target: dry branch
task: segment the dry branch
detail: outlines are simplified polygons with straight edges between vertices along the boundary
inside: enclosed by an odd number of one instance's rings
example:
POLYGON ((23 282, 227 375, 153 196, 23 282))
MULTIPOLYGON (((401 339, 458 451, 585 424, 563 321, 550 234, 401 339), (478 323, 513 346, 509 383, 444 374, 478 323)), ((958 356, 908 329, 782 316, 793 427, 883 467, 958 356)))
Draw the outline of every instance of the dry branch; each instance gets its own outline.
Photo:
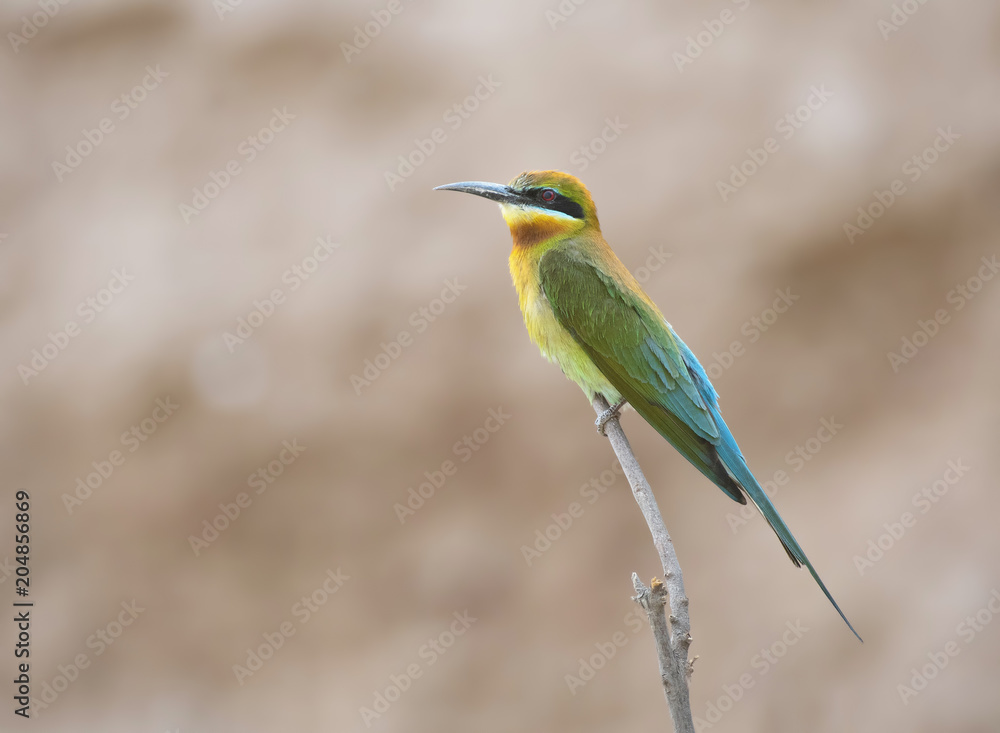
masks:
MULTIPOLYGON (((657 649, 661 678, 671 715, 675 733, 694 733, 688 683, 692 668, 688 658, 688 651, 691 643, 688 601, 684 589, 681 569, 670 537, 665 526, 654 496, 616 415, 606 422, 605 430, 648 526, 663 569, 664 582, 654 579, 650 588, 646 588, 634 572, 632 578, 636 594, 635 599, 647 612, 657 649), (670 610, 669 623, 665 615, 665 607, 669 601, 670 610)), ((601 395, 593 399, 593 406, 599 415, 609 409, 608 403, 601 395)))

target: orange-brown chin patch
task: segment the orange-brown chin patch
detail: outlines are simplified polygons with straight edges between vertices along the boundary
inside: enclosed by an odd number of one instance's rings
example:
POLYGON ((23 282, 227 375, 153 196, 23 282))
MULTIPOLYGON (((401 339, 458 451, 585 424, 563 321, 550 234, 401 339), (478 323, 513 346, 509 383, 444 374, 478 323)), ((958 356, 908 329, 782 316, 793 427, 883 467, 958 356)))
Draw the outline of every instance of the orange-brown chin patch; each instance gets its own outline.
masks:
POLYGON ((510 229, 515 247, 530 247, 546 241, 556 236, 576 230, 585 223, 581 220, 577 220, 554 215, 549 215, 540 211, 505 205, 501 207, 503 216, 510 229))

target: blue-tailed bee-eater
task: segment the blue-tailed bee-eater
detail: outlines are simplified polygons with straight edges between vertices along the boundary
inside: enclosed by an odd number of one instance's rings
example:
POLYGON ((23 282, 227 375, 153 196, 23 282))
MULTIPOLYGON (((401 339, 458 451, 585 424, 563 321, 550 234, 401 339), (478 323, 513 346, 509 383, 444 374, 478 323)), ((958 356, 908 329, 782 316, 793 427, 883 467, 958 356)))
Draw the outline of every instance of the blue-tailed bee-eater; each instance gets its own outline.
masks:
POLYGON ((473 194, 498 202, 513 239, 509 265, 527 330, 546 358, 557 363, 568 378, 577 383, 592 402, 600 394, 613 406, 598 419, 599 430, 626 402, 701 472, 734 500, 744 505, 748 495, 778 537, 795 566, 805 566, 853 633, 860 638, 825 586, 802 549, 751 472, 720 412, 717 394, 700 363, 603 238, 594 203, 586 187, 574 176, 558 171, 523 172, 507 185, 479 182, 460 182, 437 188, 473 194))

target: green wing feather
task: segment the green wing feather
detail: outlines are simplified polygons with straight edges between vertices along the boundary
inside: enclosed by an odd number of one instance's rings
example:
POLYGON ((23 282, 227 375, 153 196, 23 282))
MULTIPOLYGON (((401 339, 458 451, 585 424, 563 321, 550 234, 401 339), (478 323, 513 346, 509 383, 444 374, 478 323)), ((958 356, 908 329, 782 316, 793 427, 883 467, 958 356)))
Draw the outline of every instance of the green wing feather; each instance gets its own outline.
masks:
POLYGON ((721 441, 720 431, 684 360, 678 341, 658 314, 636 295, 621 288, 612 277, 570 251, 554 248, 540 259, 539 270, 541 287, 560 324, 566 328, 608 380, 640 415, 645 419, 688 460, 736 501, 746 504, 746 497, 721 463, 715 448, 721 441))
POLYGON ((571 250, 552 249, 539 260, 540 285, 555 315, 605 377, 638 412, 689 461, 733 499, 745 505, 747 493, 774 530, 795 566, 804 565, 853 633, 858 636, 777 511, 749 469, 733 437, 718 411, 717 396, 701 366, 660 315, 636 294, 620 287, 615 279, 571 250))

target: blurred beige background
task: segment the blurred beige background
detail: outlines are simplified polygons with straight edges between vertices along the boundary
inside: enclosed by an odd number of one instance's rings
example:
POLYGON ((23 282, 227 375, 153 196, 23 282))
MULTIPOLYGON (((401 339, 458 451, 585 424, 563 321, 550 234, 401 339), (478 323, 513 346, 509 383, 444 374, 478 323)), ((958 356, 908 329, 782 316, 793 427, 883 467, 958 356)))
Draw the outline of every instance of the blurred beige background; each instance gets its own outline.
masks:
MULTIPOLYGON (((774 500, 866 643, 858 645, 806 573, 794 569, 761 518, 748 519, 632 413, 623 422, 657 494, 684 569, 694 626, 693 712, 713 731, 993 731, 1000 728, 1000 626, 988 604, 1000 584, 997 475, 1000 280, 982 262, 1000 254, 1000 9, 991 1, 876 3, 713 2, 664 7, 654 2, 139 2, 4 3, 0 60, 0 296, 2 303, 3 598, 13 600, 13 490, 32 493, 32 679, 37 731, 650 731, 670 728, 648 629, 635 621, 629 577, 659 572, 648 533, 585 399, 527 340, 506 265, 510 237, 494 205, 431 187, 468 178, 505 182, 526 168, 559 168, 581 175, 598 203, 605 235, 715 378, 727 419, 760 480, 787 475, 774 500), (411 514, 400 511, 427 476, 441 485, 411 514), (580 506, 569 529, 549 526, 576 501, 580 506), (770 312, 779 291, 795 299, 783 313, 770 312)), ((12 622, 0 631, 3 678, 14 675, 12 622)), ((9 693, 0 729, 16 727, 9 693)))

